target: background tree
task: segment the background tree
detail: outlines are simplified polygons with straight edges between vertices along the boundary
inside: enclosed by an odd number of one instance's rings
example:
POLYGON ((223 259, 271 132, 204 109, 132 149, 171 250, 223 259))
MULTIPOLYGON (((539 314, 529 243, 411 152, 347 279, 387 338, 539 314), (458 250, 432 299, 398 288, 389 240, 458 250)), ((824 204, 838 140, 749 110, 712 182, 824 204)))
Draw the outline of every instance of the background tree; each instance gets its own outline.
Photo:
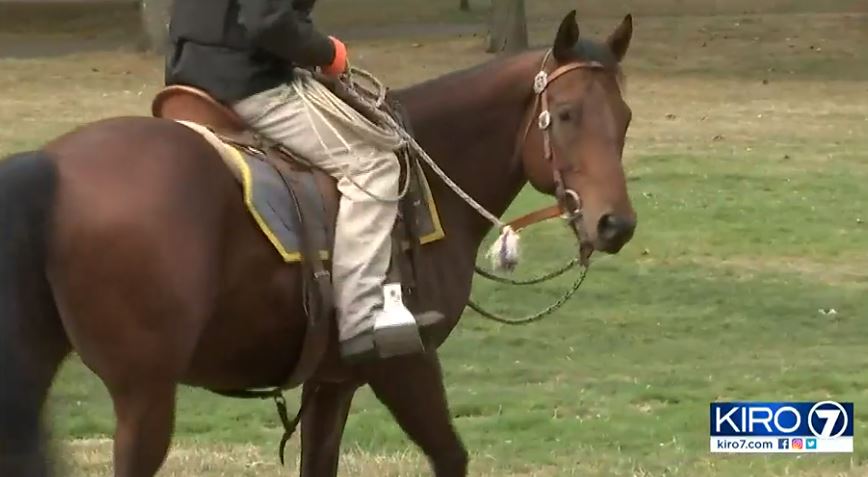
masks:
POLYGON ((491 14, 489 28, 488 45, 486 51, 490 53, 511 53, 527 48, 528 44, 528 37, 526 13, 524 0, 492 0, 491 14))
POLYGON ((145 35, 145 48, 160 53, 164 52, 168 45, 168 27, 171 5, 173 0, 141 0, 140 7, 140 13, 143 31, 145 35))

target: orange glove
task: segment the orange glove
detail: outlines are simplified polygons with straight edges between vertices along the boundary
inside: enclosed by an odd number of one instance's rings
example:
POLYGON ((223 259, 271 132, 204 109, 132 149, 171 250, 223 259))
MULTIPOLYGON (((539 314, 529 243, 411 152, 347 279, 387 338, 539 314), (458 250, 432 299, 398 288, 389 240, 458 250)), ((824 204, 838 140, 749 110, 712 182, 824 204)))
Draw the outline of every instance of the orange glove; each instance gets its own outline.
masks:
POLYGON ((346 45, 335 37, 330 36, 329 38, 334 46, 335 54, 333 62, 329 65, 323 67, 322 72, 328 75, 339 76, 346 72, 348 64, 348 54, 346 45))

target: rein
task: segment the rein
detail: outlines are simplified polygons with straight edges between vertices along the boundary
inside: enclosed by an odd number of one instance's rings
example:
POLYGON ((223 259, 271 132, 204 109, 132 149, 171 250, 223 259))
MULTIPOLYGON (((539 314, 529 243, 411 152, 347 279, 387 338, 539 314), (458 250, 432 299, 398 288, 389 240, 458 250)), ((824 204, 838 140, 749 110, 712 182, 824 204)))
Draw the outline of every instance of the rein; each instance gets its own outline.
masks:
MULTIPOLYGON (((534 211, 510 222, 506 225, 517 231, 534 224, 557 217, 564 219, 573 231, 581 244, 585 239, 585 234, 580 222, 583 215, 581 197, 577 192, 565 186, 564 173, 569 171, 572 167, 557 157, 552 147, 551 132, 551 115, 547 91, 549 85, 569 72, 581 69, 603 70, 603 65, 597 62, 574 62, 559 66, 549 74, 544 68, 551 55, 550 49, 543 58, 539 73, 534 77, 533 90, 535 94, 533 103, 528 113, 528 118, 515 151, 516 158, 522 153, 532 126, 534 112, 541 110, 535 121, 543 136, 543 151, 544 157, 551 167, 555 188, 556 204, 534 211)), ((570 288, 556 301, 540 311, 518 319, 505 318, 484 309, 473 300, 469 300, 468 306, 485 318, 507 325, 522 325, 537 321, 558 310, 578 291, 587 276, 589 266, 588 257, 583 256, 571 260, 556 270, 530 279, 518 280, 500 276, 484 270, 476 265, 475 272, 482 277, 500 283, 521 286, 542 283, 562 275, 577 265, 581 265, 582 270, 570 288)))
POLYGON ((499 316, 482 308, 472 300, 468 301, 468 306, 485 318, 502 324, 511 325, 523 325, 538 321, 556 311, 564 305, 579 289, 587 276, 589 268, 583 268, 581 273, 569 290, 565 293, 556 301, 547 307, 533 314, 516 319, 499 316))
MULTIPOLYGON (((586 278, 589 267, 583 264, 581 272, 570 288, 557 300, 545 308, 535 313, 519 318, 507 318, 484 309, 472 299, 468 301, 468 306, 484 318, 506 325, 523 325, 538 321, 558 310, 577 293, 586 278)), ((573 258, 557 269, 539 276, 530 279, 520 280, 500 276, 482 269, 477 265, 475 269, 475 273, 494 282, 517 286, 533 285, 545 282, 560 276, 580 264, 581 260, 577 258, 573 258)), ((554 205, 534 211, 511 221, 508 225, 519 231, 528 226, 557 217, 562 216, 560 206, 554 205)))

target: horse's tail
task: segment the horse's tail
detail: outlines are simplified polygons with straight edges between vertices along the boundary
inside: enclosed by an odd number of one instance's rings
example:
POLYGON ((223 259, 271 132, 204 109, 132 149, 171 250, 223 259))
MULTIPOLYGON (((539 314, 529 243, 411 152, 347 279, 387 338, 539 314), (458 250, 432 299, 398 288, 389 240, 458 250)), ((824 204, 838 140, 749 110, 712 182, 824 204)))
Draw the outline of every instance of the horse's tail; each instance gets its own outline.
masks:
POLYGON ((68 352, 68 341, 61 325, 46 274, 46 254, 50 229, 50 220, 58 180, 56 165, 45 152, 27 152, 0 160, 0 476, 43 476, 49 473, 41 424, 41 412, 51 382, 59 364, 68 352))

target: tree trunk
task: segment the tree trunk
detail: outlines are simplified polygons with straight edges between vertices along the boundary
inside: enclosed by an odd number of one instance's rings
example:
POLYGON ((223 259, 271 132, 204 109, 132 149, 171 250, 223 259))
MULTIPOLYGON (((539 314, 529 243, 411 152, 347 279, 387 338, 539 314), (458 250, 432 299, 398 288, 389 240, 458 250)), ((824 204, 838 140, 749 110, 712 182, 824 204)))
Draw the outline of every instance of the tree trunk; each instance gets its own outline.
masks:
POLYGON ((141 0, 140 7, 140 12, 143 31, 145 35, 145 48, 154 52, 161 53, 165 52, 168 46, 168 26, 171 6, 173 0, 141 0))
POLYGON ((469 0, 460 0, 460 5, 459 7, 461 11, 466 11, 464 12, 470 11, 470 4, 469 0))
POLYGON ((488 45, 486 51, 490 53, 513 53, 527 48, 528 42, 527 24, 524 0, 492 0, 492 6, 489 31, 488 45))

